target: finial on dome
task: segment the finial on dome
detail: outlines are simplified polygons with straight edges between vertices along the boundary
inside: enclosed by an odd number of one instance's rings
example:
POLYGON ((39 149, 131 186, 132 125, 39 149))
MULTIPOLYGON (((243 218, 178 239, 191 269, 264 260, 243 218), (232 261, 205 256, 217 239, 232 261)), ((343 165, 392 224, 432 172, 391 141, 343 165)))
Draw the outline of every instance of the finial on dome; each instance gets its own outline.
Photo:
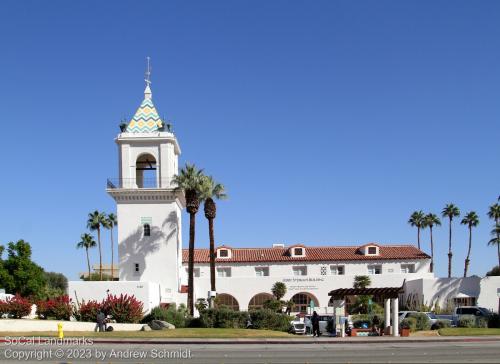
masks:
POLYGON ((150 99, 152 98, 152 92, 150 86, 151 82, 150 77, 151 77, 151 73, 150 56, 146 57, 147 61, 147 69, 145 73, 145 77, 146 87, 144 92, 145 96, 145 98, 150 99))

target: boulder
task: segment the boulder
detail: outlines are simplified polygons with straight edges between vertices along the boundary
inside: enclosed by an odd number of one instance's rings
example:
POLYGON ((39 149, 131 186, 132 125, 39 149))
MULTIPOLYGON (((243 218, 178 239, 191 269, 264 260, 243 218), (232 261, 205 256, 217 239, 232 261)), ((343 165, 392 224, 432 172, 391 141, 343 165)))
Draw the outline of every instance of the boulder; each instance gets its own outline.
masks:
POLYGON ((140 331, 150 331, 152 330, 150 326, 146 325, 143 325, 140 331))
POLYGON ((175 326, 165 321, 156 320, 152 320, 148 325, 153 330, 176 329, 175 328, 175 326))

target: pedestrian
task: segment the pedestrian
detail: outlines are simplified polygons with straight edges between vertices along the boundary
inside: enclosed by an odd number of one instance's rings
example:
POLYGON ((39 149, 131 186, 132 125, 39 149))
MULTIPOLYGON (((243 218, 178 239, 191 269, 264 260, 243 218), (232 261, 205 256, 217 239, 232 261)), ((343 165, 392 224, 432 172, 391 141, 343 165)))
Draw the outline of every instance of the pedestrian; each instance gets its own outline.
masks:
POLYGON ((99 310, 99 311, 96 318, 96 324, 95 331, 104 332, 105 330, 105 325, 106 317, 102 310, 99 310))
POLYGON ((380 324, 380 320, 378 316, 376 315, 375 315, 372 320, 372 333, 376 335, 380 336, 380 330, 379 332, 380 324))
POLYGON ((316 311, 314 311, 311 319, 313 332, 313 337, 318 337, 320 336, 319 323, 319 317, 316 311))

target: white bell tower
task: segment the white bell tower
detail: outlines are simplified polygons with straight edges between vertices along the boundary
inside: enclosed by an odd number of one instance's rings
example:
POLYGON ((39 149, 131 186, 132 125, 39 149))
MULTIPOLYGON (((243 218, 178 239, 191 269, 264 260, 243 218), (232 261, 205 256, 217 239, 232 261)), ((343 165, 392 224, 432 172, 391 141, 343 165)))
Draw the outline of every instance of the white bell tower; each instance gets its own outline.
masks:
POLYGON ((119 280, 126 281, 156 282, 160 284, 161 302, 175 302, 180 289, 180 282, 182 263, 181 212, 184 207, 184 198, 182 193, 174 190, 171 184, 172 179, 178 172, 178 158, 181 152, 175 136, 160 118, 153 103, 150 85, 150 69, 148 56, 148 69, 146 73, 146 87, 144 93, 144 99, 131 120, 114 141, 118 144, 119 166, 119 177, 108 180, 107 191, 117 203, 118 232, 119 280))

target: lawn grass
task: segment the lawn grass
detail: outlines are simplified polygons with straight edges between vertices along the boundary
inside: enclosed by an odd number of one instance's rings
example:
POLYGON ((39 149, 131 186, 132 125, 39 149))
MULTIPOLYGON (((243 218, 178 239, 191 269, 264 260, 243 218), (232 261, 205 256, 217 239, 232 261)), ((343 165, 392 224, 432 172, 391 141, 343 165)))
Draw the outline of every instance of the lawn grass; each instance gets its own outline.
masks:
MULTIPOLYGON (((144 331, 121 331, 105 332, 101 333, 92 331, 70 331, 64 332, 65 337, 84 337, 107 338, 231 338, 235 339, 240 338, 294 338, 295 336, 284 332, 267 330, 239 329, 211 328, 180 328, 172 330, 144 331)), ((57 337, 57 331, 51 332, 0 332, 0 339, 7 336, 14 337, 21 337, 19 336, 29 337, 33 336, 38 337, 57 337)))
POLYGON ((444 328, 439 330, 439 334, 442 336, 470 336, 493 335, 500 335, 500 328, 444 328))

